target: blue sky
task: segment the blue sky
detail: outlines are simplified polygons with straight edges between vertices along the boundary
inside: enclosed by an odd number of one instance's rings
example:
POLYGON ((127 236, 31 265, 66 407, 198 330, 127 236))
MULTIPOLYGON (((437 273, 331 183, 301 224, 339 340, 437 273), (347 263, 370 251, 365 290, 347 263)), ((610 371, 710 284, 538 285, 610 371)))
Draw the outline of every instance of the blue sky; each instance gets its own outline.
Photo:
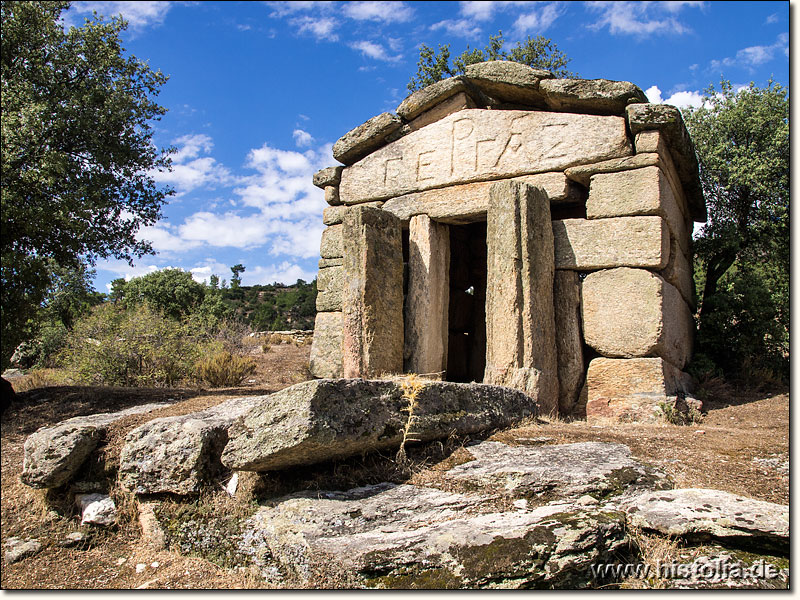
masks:
POLYGON ((314 279, 322 226, 323 193, 311 184, 311 175, 321 168, 335 164, 330 146, 346 132, 378 113, 394 110, 407 93, 407 81, 415 74, 419 45, 450 44, 452 53, 484 45, 502 29, 508 49, 528 35, 550 37, 573 61, 567 66, 582 77, 631 81, 646 91, 651 101, 682 105, 696 104, 703 89, 723 77, 738 85, 765 85, 770 78, 787 87, 789 82, 789 2, 85 2, 74 2, 65 22, 78 23, 93 11, 109 16, 121 13, 131 23, 123 38, 127 51, 171 77, 157 100, 170 111, 155 127, 154 141, 159 147, 175 146, 174 171, 156 178, 177 191, 164 208, 164 220, 139 232, 159 253, 136 261, 135 268, 114 259, 97 264, 96 289, 105 291, 109 281, 167 267, 183 267, 201 281, 213 273, 229 280, 231 265, 244 264, 243 285, 314 279))

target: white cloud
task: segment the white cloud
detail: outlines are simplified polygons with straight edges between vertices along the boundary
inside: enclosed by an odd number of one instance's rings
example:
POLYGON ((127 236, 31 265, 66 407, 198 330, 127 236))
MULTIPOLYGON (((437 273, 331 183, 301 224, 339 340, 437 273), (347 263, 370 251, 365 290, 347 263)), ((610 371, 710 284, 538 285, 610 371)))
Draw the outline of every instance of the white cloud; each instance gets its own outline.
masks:
POLYGON ((648 99, 650 103, 662 103, 662 99, 661 90, 655 85, 645 90, 645 94, 648 99))
POLYGON ((789 36, 785 33, 781 33, 773 44, 768 46, 762 45, 752 46, 744 48, 738 51, 735 57, 727 57, 721 60, 712 60, 710 66, 713 71, 721 68, 742 67, 752 71, 757 67, 774 59, 779 52, 788 58, 789 54, 789 36))
POLYGON ((156 252, 163 253, 178 253, 190 250, 201 245, 198 241, 184 239, 176 229, 175 227, 162 221, 152 226, 143 227, 138 230, 136 236, 137 240, 146 240, 150 242, 156 252))
POLYGON ((657 2, 599 1, 585 3, 587 8, 591 11, 600 14, 594 25, 588 25, 592 29, 601 29, 607 26, 611 34, 626 34, 641 37, 658 34, 683 34, 692 31, 677 19, 676 15, 685 7, 703 7, 703 2, 657 2))
MULTIPOLYGON (((159 270, 159 267, 155 265, 136 265, 132 267, 125 261, 113 259, 102 261, 98 261, 97 268, 99 270, 111 272, 118 276, 123 278, 127 281, 135 277, 138 277, 159 270)), ((110 285, 106 287, 110 290, 110 285)))
POLYGON ((209 136, 202 134, 189 134, 173 140, 172 144, 177 146, 177 151, 171 155, 173 164, 171 172, 163 171, 151 171, 152 178, 159 183, 175 186, 178 198, 202 186, 213 188, 218 185, 224 185, 232 183, 232 177, 230 171, 210 156, 200 156, 211 153, 213 146, 213 142, 209 136))
POLYGON ((698 91, 693 91, 683 90, 675 92, 665 99, 663 99, 661 90, 655 85, 645 90, 645 94, 651 103, 675 105, 680 108, 691 107, 700 107, 703 103, 703 94, 698 91))
POLYGON ((295 141, 295 144, 299 147, 309 146, 313 143, 314 139, 311 134, 301 129, 295 129, 293 132, 293 137, 295 141))
POLYGON ((547 30, 562 13, 556 4, 545 4, 540 11, 533 11, 519 16, 512 27, 517 36, 527 35, 532 33, 539 34, 547 30))
POLYGON ((402 55, 389 55, 383 46, 374 42, 364 40, 362 41, 354 42, 349 44, 350 47, 361 52, 364 56, 378 60, 390 62, 396 62, 402 59, 402 55))
POLYGON ((444 29, 449 35, 471 39, 479 37, 482 31, 481 28, 468 19, 458 19, 456 20, 445 20, 435 23, 430 26, 430 30, 434 30, 444 29))
POLYGON ((779 22, 779 17, 778 13, 773 13, 766 18, 765 24, 774 24, 779 22))
POLYGON ((200 265, 190 269, 189 270, 195 281, 207 284, 211 275, 218 275, 222 279, 229 277, 230 270, 230 266, 219 262, 211 258, 206 258, 200 265))
POLYGON ((529 6, 533 3, 526 1, 462 1, 460 4, 460 14, 467 19, 473 19, 476 21, 491 21, 494 17, 496 11, 503 11, 511 7, 529 6))
POLYGON ((403 2, 365 1, 351 1, 345 3, 343 7, 342 12, 348 17, 355 20, 368 20, 388 23, 395 22, 406 22, 412 20, 415 11, 403 2))
POLYGON ((264 3, 274 9, 270 16, 280 18, 289 15, 304 11, 313 10, 324 10, 333 6, 333 2, 296 0, 288 1, 269 1, 264 3))
POLYGON ((129 22, 130 29, 137 32, 151 26, 157 26, 162 24, 167 14, 175 3, 168 1, 149 1, 140 0, 136 1, 77 1, 73 2, 70 9, 65 17, 65 24, 82 26, 84 16, 90 17, 93 11, 108 18, 120 15, 129 22))
POLYGON ((309 33, 314 36, 317 40, 334 42, 338 41, 339 37, 336 31, 338 23, 333 17, 312 17, 306 16, 292 19, 291 23, 298 28, 298 34, 309 33))
POLYGON ((294 263, 285 261, 277 265, 248 267, 246 271, 242 274, 242 285, 272 284, 276 282, 289 285, 295 283, 298 279, 302 279, 307 282, 312 281, 317 275, 316 271, 309 271, 294 263))

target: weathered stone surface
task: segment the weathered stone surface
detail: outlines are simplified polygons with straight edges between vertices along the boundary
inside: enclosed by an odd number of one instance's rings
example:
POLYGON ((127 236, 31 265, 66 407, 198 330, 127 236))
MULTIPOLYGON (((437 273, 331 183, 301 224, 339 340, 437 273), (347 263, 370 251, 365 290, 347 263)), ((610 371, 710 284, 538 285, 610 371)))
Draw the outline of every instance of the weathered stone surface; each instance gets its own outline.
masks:
POLYGON ((577 79, 548 79, 540 82, 539 87, 543 93, 546 105, 550 110, 559 111, 581 112, 596 114, 610 114, 623 115, 627 104, 635 102, 648 102, 644 92, 637 86, 628 82, 613 81, 602 79, 589 80, 577 79))
POLYGON ((468 83, 465 77, 458 76, 441 80, 414 92, 402 101, 396 110, 397 114, 407 121, 411 121, 418 116, 446 100, 460 93, 468 91, 468 83))
POLYGON ((678 244, 671 241, 670 248, 670 257, 666 267, 658 273, 664 278, 664 279, 677 288, 684 300, 693 312, 696 307, 696 295, 692 264, 683 250, 678 244))
POLYGON ((71 479, 103 438, 109 425, 126 416, 150 412, 167 405, 166 403, 152 403, 126 409, 118 412, 81 416, 68 419, 52 427, 44 427, 29 436, 24 445, 24 457, 21 481, 34 488, 55 488, 65 484, 71 479))
POLYGON ((342 364, 344 377, 374 377, 389 373, 401 373, 403 369, 403 262, 401 224, 397 217, 380 209, 358 206, 347 212, 343 221, 344 275, 342 349, 342 364))
POLYGON ((553 298, 553 238, 548 197, 541 189, 511 181, 495 183, 490 189, 490 207, 487 214, 487 277, 486 330, 487 340, 485 382, 508 386, 524 391, 538 402, 540 410, 545 414, 558 412, 558 385, 553 298))
POLYGON ((643 168, 651 166, 662 166, 663 161, 658 153, 642 153, 631 156, 628 156, 586 164, 576 166, 567 168, 564 172, 567 178, 588 187, 592 176, 599 173, 611 173, 643 168))
POLYGON ((711 539, 743 545, 750 549, 773 550, 788 555, 789 547, 789 506, 747 498, 719 490, 688 488, 645 493, 632 498, 623 504, 631 522, 647 531, 656 531, 665 535, 680 537, 696 542, 705 542, 711 539))
POLYGON ((683 187, 665 140, 665 136, 659 130, 647 130, 637 133, 634 139, 634 146, 636 154, 645 153, 654 153, 658 154, 659 158, 660 167, 669 180, 678 203, 679 207, 689 221, 692 221, 683 187))
MULTIPOLYGON (((255 471, 268 471, 336 459, 375 450, 398 447, 403 439, 403 431, 408 418, 409 399, 405 397, 400 382, 357 379, 306 381, 277 392, 248 411, 229 431, 229 439, 222 456, 223 464, 234 470, 255 471)), ((520 391, 490 385, 441 382, 427 382, 419 393, 413 408, 413 424, 411 430, 415 439, 423 441, 445 438, 453 432, 465 434, 506 426, 522 418, 536 413, 536 403, 520 391)))
MULTIPOLYGON (((441 222, 451 224, 460 224, 484 221, 489 205, 489 189, 495 182, 490 181, 458 185, 409 194, 390 199, 383 204, 383 209, 389 211, 404 221, 417 214, 425 214, 441 222)), ((582 199, 575 185, 568 180, 562 172, 551 172, 517 177, 512 180, 522 183, 526 183, 540 187, 547 193, 551 205, 578 202, 582 199)))
POLYGON ((632 146, 626 135, 624 121, 621 117, 533 111, 468 109, 457 112, 391 143, 344 170, 339 190, 341 199, 348 204, 384 199, 458 183, 466 183, 562 170, 570 166, 632 155, 632 146))
POLYGON ((332 149, 333 157, 338 161, 346 165, 351 165, 382 146, 386 143, 386 137, 398 130, 402 125, 401 119, 396 115, 389 113, 383 113, 370 119, 346 134, 335 143, 332 149))
POLYGON ((166 538, 165 533, 160 524, 156 515, 155 510, 158 505, 156 502, 138 502, 138 519, 142 534, 142 539, 154 550, 158 551, 166 548, 166 538))
POLYGON ((626 107, 626 115, 631 132, 635 135, 642 131, 649 130, 658 130, 664 134, 680 179, 685 190, 691 215, 697 221, 704 222, 707 218, 706 208, 699 180, 699 168, 694 145, 685 126, 681 113, 676 107, 670 105, 646 103, 642 104, 632 104, 626 107))
POLYGON ((409 132, 418 130, 447 116, 460 110, 476 108, 476 104, 469 95, 463 92, 459 92, 419 115, 408 124, 409 132))
MULTIPOLYGON (((323 211, 323 223, 328 226, 340 224, 343 222, 344 216, 349 207, 342 205, 335 206, 328 206, 323 211)), ((377 202, 365 203, 361 206, 371 206, 379 208, 383 206, 384 202, 379 201, 377 202)))
POLYGON ((578 498, 585 495, 606 500, 612 497, 633 494, 636 490, 671 489, 672 484, 664 473, 644 465, 632 457, 629 447, 614 443, 587 442, 539 446, 509 446, 499 442, 484 441, 465 448, 475 459, 452 468, 443 475, 446 479, 469 483, 471 489, 501 490, 509 495, 529 497, 546 494, 548 498, 578 498))
POLYGON ((344 283, 344 266, 320 269, 317 278, 317 288, 316 309, 320 312, 336 312, 342 310, 342 298, 344 283))
POLYGON ((310 355, 309 369, 312 376, 318 378, 334 378, 341 377, 343 373, 342 364, 342 331, 343 317, 342 312, 318 312, 315 319, 314 333, 310 355))
POLYGON ((660 356, 679 368, 683 367, 691 356, 694 327, 691 312, 675 287, 656 274, 642 269, 618 268, 590 273, 582 283, 582 319, 585 342, 604 356, 623 358, 660 356))
POLYGON ((92 494, 79 494, 75 496, 75 503, 81 514, 81 525, 90 524, 101 526, 110 526, 115 524, 117 520, 117 513, 116 506, 110 496, 103 494, 94 493, 92 494))
POLYGON ((332 267, 341 266, 343 265, 344 261, 343 257, 336 258, 321 258, 318 262, 318 268, 321 269, 332 267))
POLYGON ((338 258, 343 258, 342 233, 342 225, 333 225, 324 230, 321 237, 320 252, 320 256, 325 259, 338 258))
POLYGON ((685 217, 679 206, 671 185, 661 169, 654 166, 620 172, 596 174, 591 177, 586 209, 587 219, 594 219, 623 216, 658 215, 665 219, 672 235, 672 239, 677 241, 684 253, 688 252, 691 234, 687 229, 685 217))
POLYGON ((554 299, 557 363, 559 386, 559 414, 566 416, 572 413, 578 401, 584 381, 583 346, 583 339, 581 331, 581 284, 577 271, 557 270, 555 274, 554 287, 554 299))
POLYGON ((453 588, 582 588, 592 584, 590 565, 631 556, 621 512, 568 504, 556 504, 514 512, 493 512, 486 496, 455 494, 431 488, 403 485, 382 484, 343 492, 315 492, 286 497, 273 507, 261 509, 247 522, 243 552, 252 556, 271 555, 281 566, 305 582, 318 573, 350 577, 347 587, 414 588, 438 589, 453 588))
POLYGON ((337 206, 343 204, 340 198, 339 192, 339 188, 335 186, 328 186, 324 188, 324 198, 326 202, 331 206, 337 206))
POLYGON ((665 267, 669 258, 670 244, 669 230, 664 220, 657 216, 642 216, 640 217, 621 217, 591 220, 581 219, 569 219, 552 221, 552 226, 554 241, 555 265, 556 269, 591 270, 624 266, 660 269, 665 267))
POLYGON ((511 61, 488 61, 469 65, 465 68, 465 74, 471 82, 489 96, 503 102, 515 103, 540 107, 544 106, 543 97, 540 87, 540 81, 554 77, 550 72, 533 68, 523 64, 511 61))
POLYGON ((221 469, 219 458, 228 437, 228 429, 231 423, 256 404, 265 401, 266 395, 231 399, 207 410, 183 415, 156 419, 134 429, 127 435, 120 455, 119 480, 123 487, 138 494, 171 493, 185 495, 198 493, 221 469))
POLYGON ((424 214, 410 218, 409 227, 408 289, 405 307, 404 372, 423 374, 434 378, 441 377, 446 370, 448 334, 449 280, 450 258, 449 227, 433 221, 424 214))
POLYGON ((4 557, 7 564, 12 564, 39 553, 42 549, 42 544, 36 539, 28 539, 24 541, 19 538, 13 537, 7 540, 5 545, 8 549, 5 553, 4 557))
POLYGON ((330 186, 337 186, 340 182, 342 172, 344 168, 343 166, 334 166, 322 169, 313 175, 312 182, 316 187, 323 188, 330 186))
POLYGON ((692 385, 691 377, 660 358, 611 359, 607 358, 596 358, 590 362, 586 377, 585 391, 587 396, 586 413, 588 422, 656 422, 663 421, 662 404, 679 411, 687 409, 686 400, 692 401, 691 395, 692 385))

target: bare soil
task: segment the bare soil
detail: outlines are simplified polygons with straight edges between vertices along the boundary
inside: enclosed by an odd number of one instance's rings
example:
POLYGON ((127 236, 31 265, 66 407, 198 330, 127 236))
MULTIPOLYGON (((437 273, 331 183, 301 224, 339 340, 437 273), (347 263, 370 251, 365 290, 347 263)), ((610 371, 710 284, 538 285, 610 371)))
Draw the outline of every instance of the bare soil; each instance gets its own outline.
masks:
MULTIPOLYGON (((106 438, 105 453, 117 455, 125 434, 140 423, 156 417, 194 412, 238 396, 267 394, 308 378, 307 366, 309 347, 273 346, 267 353, 255 356, 260 369, 243 387, 214 390, 188 389, 132 389, 60 386, 35 389, 19 394, 17 402, 2 417, 0 448, 2 467, 0 542, 3 552, 9 537, 38 539, 44 550, 13 565, 3 562, 0 583, 4 589, 226 589, 259 587, 260 579, 245 569, 226 569, 206 559, 182 555, 173 550, 153 551, 142 538, 131 496, 115 496, 123 515, 122 524, 110 529, 81 526, 76 510, 20 483, 24 439, 39 427, 51 425, 73 416, 114 411, 146 402, 172 401, 172 405, 145 416, 133 416, 115 424, 106 438), (81 546, 68 548, 61 545, 67 534, 78 530, 86 534, 86 540, 81 546)), ((582 421, 535 421, 510 430, 494 432, 489 438, 518 445, 532 438, 548 438, 545 442, 610 441, 628 445, 635 456, 668 472, 677 487, 714 488, 761 500, 789 504, 789 475, 775 468, 789 461, 789 398, 787 389, 756 390, 735 388, 716 381, 705 385, 706 409, 702 422, 689 425, 620 425, 597 427, 582 421)), ((303 488, 340 488, 385 480, 436 484, 436 473, 468 458, 461 438, 409 450, 409 465, 398 465, 390 455, 373 455, 272 476, 261 485, 263 494, 276 495, 303 488)))

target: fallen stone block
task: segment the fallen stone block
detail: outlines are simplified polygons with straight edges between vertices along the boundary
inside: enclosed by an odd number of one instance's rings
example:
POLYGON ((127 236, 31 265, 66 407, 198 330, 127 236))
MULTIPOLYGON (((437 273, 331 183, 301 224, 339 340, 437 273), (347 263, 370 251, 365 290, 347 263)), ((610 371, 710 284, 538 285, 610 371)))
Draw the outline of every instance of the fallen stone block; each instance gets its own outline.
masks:
POLYGON ((789 556, 789 506, 747 498, 719 490, 688 488, 644 493, 626 500, 621 506, 626 512, 631 523, 647 531, 655 531, 663 535, 683 538, 692 542, 704 542, 716 540, 728 545, 739 545, 749 550, 754 549, 777 552, 789 556))
POLYGON ((228 431, 229 439, 222 454, 222 463, 232 470, 269 471, 337 459, 376 450, 399 447, 404 438, 406 423, 411 419, 409 434, 413 440, 428 441, 448 437, 451 433, 466 434, 509 425, 522 418, 535 415, 537 408, 533 400, 519 391, 497 386, 426 381, 412 402, 398 381, 350 379, 329 379, 301 383, 275 393, 246 412, 228 431))
POLYGON ((691 405, 698 411, 703 405, 692 397, 693 384, 690 376, 660 358, 642 358, 622 359, 596 358, 591 361, 587 373, 585 386, 587 422, 664 422, 664 406, 679 412, 687 412, 691 405))
POLYGON ((52 427, 41 428, 27 438, 24 445, 24 455, 21 482, 35 488, 57 488, 69 482, 102 440, 109 426, 116 421, 130 415, 146 413, 167 406, 167 403, 151 403, 116 412, 75 417, 64 421, 52 427))
POLYGON ((587 587, 595 583, 589 565, 632 557, 622 513, 614 510, 564 503, 507 512, 492 510, 491 497, 450 493, 438 489, 405 485, 382 484, 343 492, 312 492, 280 499, 274 507, 261 509, 246 522, 242 553, 255 557, 257 566, 266 567, 261 557, 268 556, 302 581, 321 581, 328 575, 350 587, 402 589, 522 588, 587 587))
POLYGON ((104 494, 92 493, 94 494, 79 494, 75 496, 75 504, 79 508, 81 515, 81 524, 91 524, 101 526, 110 526, 115 524, 117 520, 117 513, 116 506, 112 499, 108 495, 104 494))
POLYGON ((664 489, 671 488, 672 484, 665 474, 634 459, 629 448, 623 444, 594 442, 535 446, 525 445, 511 446, 498 442, 484 441, 465 448, 475 459, 448 470, 443 478, 468 484, 472 489, 501 490, 508 495, 530 497, 544 495, 548 498, 579 498, 587 494, 599 501, 640 490, 664 489))
POLYGON ((582 286, 582 314, 584 338, 588 344, 603 356, 613 358, 662 357, 679 368, 683 368, 691 355, 694 330, 694 322, 688 306, 676 288, 659 276, 644 269, 618 268, 591 273, 584 280, 582 286))
POLYGON ((223 448, 228 439, 228 429, 231 423, 255 405, 264 400, 267 396, 255 396, 232 399, 206 410, 184 415, 156 419, 134 429, 127 435, 120 455, 119 480, 123 487, 138 494, 171 493, 185 495, 197 493, 217 475, 222 467, 219 459, 223 448))
POLYGON ((637 86, 628 82, 614 81, 602 79, 587 80, 581 79, 547 79, 540 82, 539 87, 544 95, 544 99, 548 109, 558 111, 581 112, 595 114, 601 114, 624 115, 626 106, 630 103, 639 103, 648 102, 644 92, 637 86))
POLYGON ((18 538, 13 537, 8 539, 5 544, 8 549, 5 553, 4 557, 7 564, 12 564, 39 553, 42 549, 41 543, 36 539, 29 539, 24 541, 18 538))

